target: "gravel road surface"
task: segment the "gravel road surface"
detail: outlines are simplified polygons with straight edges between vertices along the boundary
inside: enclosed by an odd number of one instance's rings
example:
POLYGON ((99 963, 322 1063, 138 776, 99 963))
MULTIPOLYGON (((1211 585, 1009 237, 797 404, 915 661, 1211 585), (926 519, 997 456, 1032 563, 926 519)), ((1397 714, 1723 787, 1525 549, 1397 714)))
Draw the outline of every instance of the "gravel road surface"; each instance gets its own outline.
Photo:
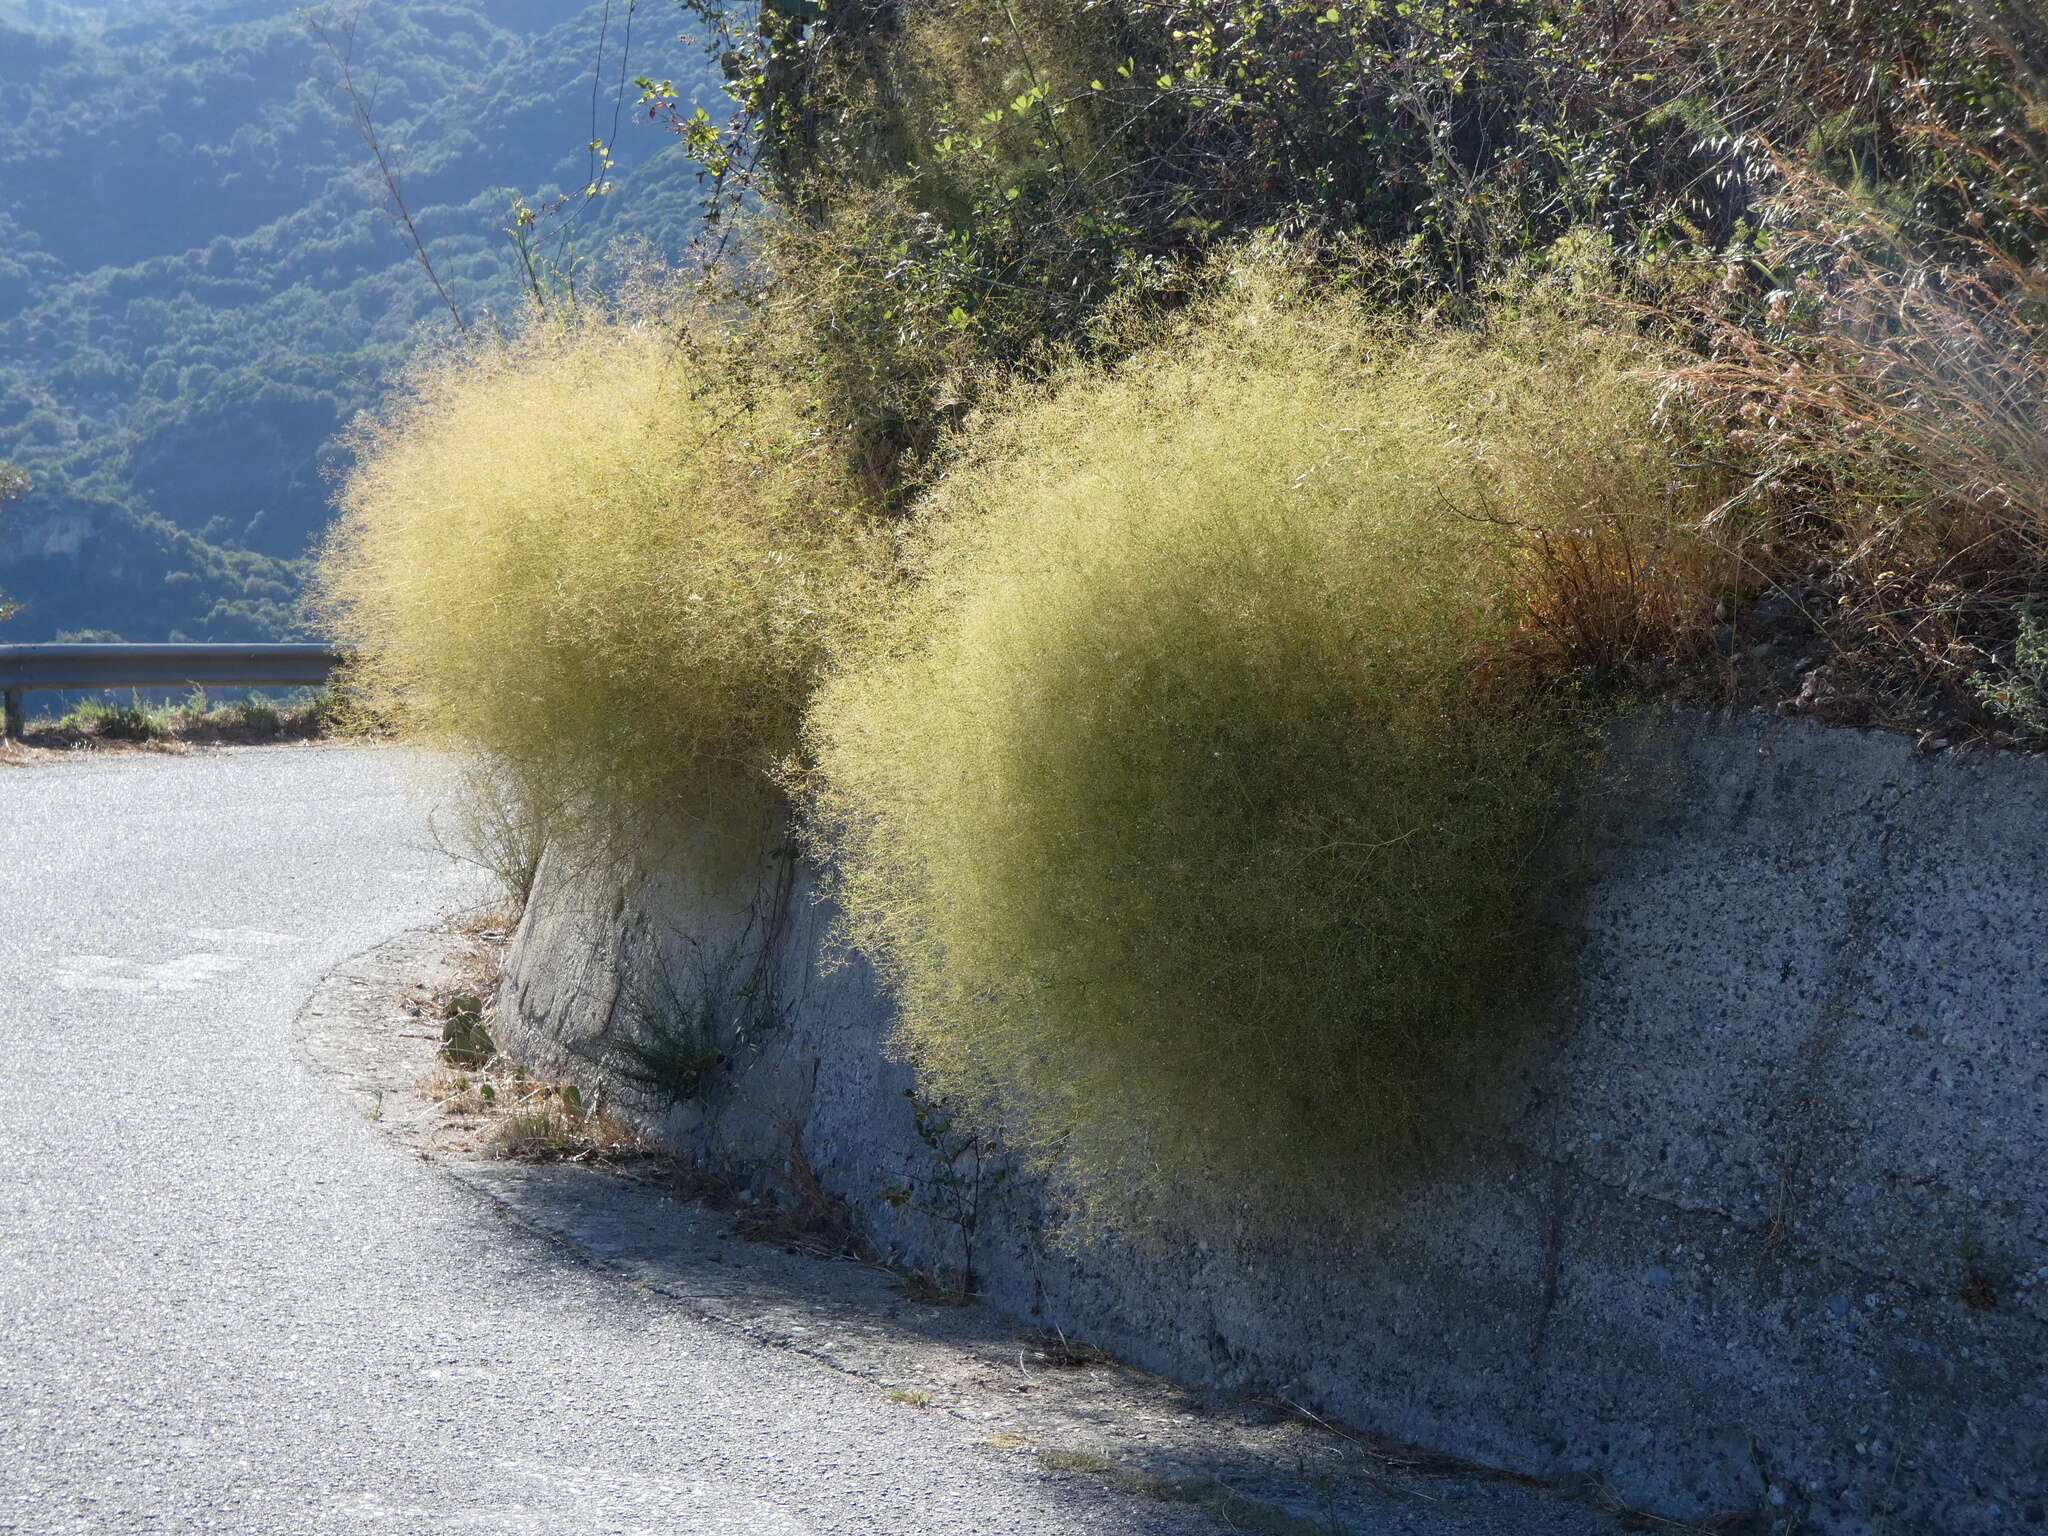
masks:
POLYGON ((878 1533, 1211 1532, 1212 1518, 980 1453, 955 1420, 890 1404, 872 1385, 714 1327, 506 1221, 497 1207, 381 1133, 294 1064, 288 1021, 329 967, 385 938, 485 898, 481 878, 432 849, 423 818, 436 797, 432 766, 395 750, 273 747, 176 755, 104 754, 0 768, 0 1448, 0 1531, 312 1533, 878 1533))

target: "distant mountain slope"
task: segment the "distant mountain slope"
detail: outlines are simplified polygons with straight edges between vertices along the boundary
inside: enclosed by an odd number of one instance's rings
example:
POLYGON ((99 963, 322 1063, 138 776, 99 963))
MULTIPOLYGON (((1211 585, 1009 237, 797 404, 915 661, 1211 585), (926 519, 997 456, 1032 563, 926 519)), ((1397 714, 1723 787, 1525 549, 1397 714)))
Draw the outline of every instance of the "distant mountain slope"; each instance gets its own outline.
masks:
MULTIPOLYGON (((62 7, 43 0, 0 0, 0 451, 34 476, 34 491, 0 517, 0 586, 25 605, 4 636, 21 641, 89 628, 135 638, 249 639, 291 634, 300 558, 325 523, 337 433, 422 338, 448 330, 451 318, 394 222, 322 45, 285 0, 62 7)), ((672 4, 589 6, 566 0, 433 0, 327 8, 323 20, 338 38, 354 18, 352 64, 436 269, 472 325, 519 303, 506 226, 513 188, 537 205, 593 179, 592 138, 615 141, 614 192, 541 225, 556 255, 594 252, 607 238, 632 232, 674 249, 690 236, 692 166, 631 111, 635 74, 694 81, 709 106, 717 84, 672 4)))

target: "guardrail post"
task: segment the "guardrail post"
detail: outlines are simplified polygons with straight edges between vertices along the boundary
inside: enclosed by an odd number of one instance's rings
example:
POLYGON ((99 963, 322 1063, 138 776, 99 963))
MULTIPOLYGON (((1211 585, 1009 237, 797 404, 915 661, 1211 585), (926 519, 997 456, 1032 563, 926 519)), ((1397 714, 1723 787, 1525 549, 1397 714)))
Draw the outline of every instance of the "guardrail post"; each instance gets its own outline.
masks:
POLYGON ((22 699, 22 690, 10 687, 0 691, 4 696, 4 718, 0 718, 0 739, 22 739, 25 733, 22 699))

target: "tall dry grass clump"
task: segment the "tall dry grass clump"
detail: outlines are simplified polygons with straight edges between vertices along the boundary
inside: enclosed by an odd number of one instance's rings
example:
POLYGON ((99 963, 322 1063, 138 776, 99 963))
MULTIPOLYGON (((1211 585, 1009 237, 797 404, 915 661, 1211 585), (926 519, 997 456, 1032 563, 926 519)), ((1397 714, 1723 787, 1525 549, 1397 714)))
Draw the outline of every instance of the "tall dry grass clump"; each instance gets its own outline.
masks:
MULTIPOLYGON (((1745 471, 1710 522, 1709 533, 1726 538, 1747 526, 1769 528, 1773 546, 1758 558, 1761 576, 1811 588, 1809 603, 1837 654, 1861 675, 1860 711, 1887 723, 1919 724, 1920 710, 1983 680, 1989 652, 2010 639, 2018 615, 2048 590, 2048 270, 1975 235, 1917 239, 1893 213, 1791 165, 1779 164, 1769 247, 1692 305, 1705 352, 1671 371, 1670 379, 1745 471)), ((2018 198, 2027 233, 2038 248, 2048 240, 2048 209, 2018 198)))
POLYGON ((1368 1163, 1408 1148, 1518 1019, 1543 968, 1536 850, 1580 738, 1570 708, 1515 669, 1531 531, 1568 532, 1609 507, 1660 507, 1665 477, 1628 347, 1550 326, 1486 336, 1400 332, 1328 299, 1312 308, 1257 277, 1114 372, 1074 372, 974 428, 911 538, 917 579, 812 711, 811 827, 834 866, 847 939, 876 964, 902 1008, 898 1043, 933 1086, 1070 1176, 1083 1208, 1106 1212, 1133 1193, 1338 1188, 1368 1163))
POLYGON ((652 313, 594 312, 530 319, 508 338, 451 350, 416 367, 393 405, 355 431, 356 464, 339 491, 340 519, 318 562, 317 601, 332 630, 360 654, 359 678, 374 702, 420 738, 482 753, 568 836, 604 846, 648 836, 752 833, 777 803, 771 770, 796 743, 799 717, 823 658, 830 618, 861 578, 863 544, 833 456, 772 390, 750 391, 733 342, 708 321, 657 308, 652 313))

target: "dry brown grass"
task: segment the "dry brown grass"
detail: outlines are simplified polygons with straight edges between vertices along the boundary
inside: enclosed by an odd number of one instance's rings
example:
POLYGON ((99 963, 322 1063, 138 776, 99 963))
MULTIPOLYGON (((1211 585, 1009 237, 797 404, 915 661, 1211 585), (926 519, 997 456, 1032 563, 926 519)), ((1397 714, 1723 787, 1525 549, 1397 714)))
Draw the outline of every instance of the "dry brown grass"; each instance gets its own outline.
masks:
POLYGON ((649 1150, 638 1135, 607 1110, 601 1090, 587 1099, 576 1084, 534 1076, 499 1052, 492 1034, 501 963, 510 935, 504 911, 479 911, 454 925, 469 941, 454 983, 433 991, 422 989, 404 1005, 415 1017, 439 1027, 442 1042, 436 1067, 417 1081, 418 1093, 441 1111, 447 1125, 467 1146, 487 1156, 524 1161, 573 1161, 602 1165, 649 1156, 649 1150))
MULTIPOLYGON (((1731 476, 1727 494, 1699 530, 1735 559, 1737 595, 1779 583, 1812 591, 1809 612, 1854 683, 1862 713, 1876 724, 1911 724, 1931 710, 1971 715, 1967 684, 2012 647, 2020 604, 2048 590, 2048 274, 1979 239, 1933 247, 1908 238, 1893 215, 1799 169, 1783 165, 1769 260, 1735 264, 1686 320, 1700 329, 1705 357, 1667 371, 1666 378, 1708 452, 1723 455, 1731 476)), ((2048 210, 2030 212, 2048 239, 2048 210)))
POLYGON ((597 1095, 587 1104, 575 1085, 533 1077, 500 1059, 484 1066, 462 1069, 443 1065, 418 1082, 420 1094, 439 1107, 454 1129, 470 1134, 477 1149, 487 1156, 522 1161, 606 1164, 639 1159, 648 1153, 641 1139, 612 1115, 597 1095))

